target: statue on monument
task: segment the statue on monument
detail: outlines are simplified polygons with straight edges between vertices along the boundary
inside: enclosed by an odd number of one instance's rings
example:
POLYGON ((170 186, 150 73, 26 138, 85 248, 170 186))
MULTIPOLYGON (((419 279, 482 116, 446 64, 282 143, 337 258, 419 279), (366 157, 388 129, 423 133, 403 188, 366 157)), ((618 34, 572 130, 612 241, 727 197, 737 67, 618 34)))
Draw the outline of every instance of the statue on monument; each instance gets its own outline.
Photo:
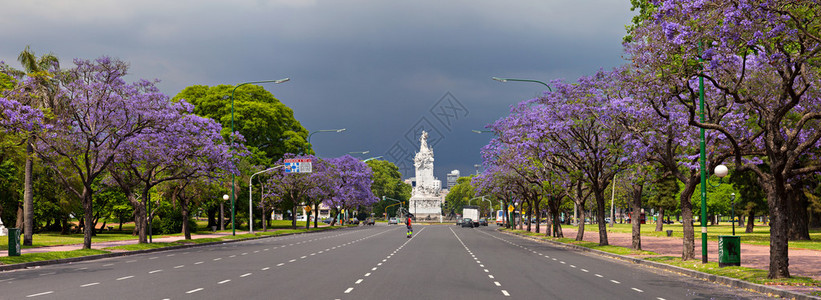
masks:
POLYGON ((416 184, 413 189, 409 205, 409 210, 418 218, 428 219, 441 217, 441 199, 439 196, 440 188, 433 174, 434 168, 434 162, 433 151, 429 147, 427 142, 428 134, 426 131, 422 131, 420 139, 420 150, 414 155, 414 160, 416 184))

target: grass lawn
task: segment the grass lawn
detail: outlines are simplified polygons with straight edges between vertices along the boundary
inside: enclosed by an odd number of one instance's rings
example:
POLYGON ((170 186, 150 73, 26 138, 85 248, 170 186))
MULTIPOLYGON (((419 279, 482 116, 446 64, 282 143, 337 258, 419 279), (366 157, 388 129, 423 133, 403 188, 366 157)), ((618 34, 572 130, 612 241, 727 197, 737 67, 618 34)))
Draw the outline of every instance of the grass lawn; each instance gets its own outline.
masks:
MULTIPOLYGON (((757 222, 752 233, 744 233, 745 228, 736 226, 735 230, 736 236, 740 236, 741 242, 747 244, 762 245, 769 246, 769 233, 770 227, 757 222)), ((665 224, 662 232, 655 231, 655 224, 642 224, 641 229, 641 235, 646 236, 667 237, 665 230, 673 230, 673 237, 683 238, 683 226, 680 224, 665 224)), ((807 241, 789 241, 789 249, 802 249, 817 250, 821 251, 821 229, 811 229, 810 234, 811 240, 807 241)), ((718 242, 718 235, 732 235, 732 228, 730 224, 726 222, 720 225, 707 226, 708 240, 718 242)), ((632 232, 632 224, 615 224, 613 228, 607 225, 608 232, 628 233, 632 232)), ((598 224, 585 224, 585 232, 598 230, 598 224)), ((695 223, 696 238, 700 239, 700 223, 695 223)), ((561 226, 575 229, 577 226, 565 225, 561 226)))
MULTIPOLYGON (((46 232, 42 233, 35 233, 33 236, 33 246, 22 246, 23 249, 50 246, 79 244, 83 244, 84 236, 82 233, 78 233, 66 235, 62 235, 58 232, 46 232)), ((139 237, 132 235, 134 228, 133 223, 124 223, 122 231, 118 230, 120 224, 114 223, 109 223, 115 229, 111 231, 106 230, 98 231, 96 235, 92 237, 92 242, 103 242, 125 240, 135 240, 139 237)), ((267 229, 290 229, 292 225, 291 220, 274 220, 267 229)), ((200 233, 209 233, 211 230, 206 230, 207 221, 196 221, 200 233)), ((0 237, 0 250, 8 250, 8 238, 4 237, 0 237)), ((182 232, 173 234, 154 234, 153 237, 157 238, 169 236, 181 236, 182 232)), ((304 230, 306 221, 297 221, 297 229, 304 230)), ((236 228, 242 231, 247 231, 248 227, 236 228)), ((226 230, 217 232, 231 232, 230 226, 226 230)), ((254 227, 257 232, 263 228, 254 227)), ((248 237, 252 237, 249 235, 242 235, 241 238, 248 237)), ((322 226, 326 224, 320 222, 318 225, 322 226)), ((310 228, 313 229, 313 223, 310 228)))
MULTIPOLYGON (((340 227, 338 226, 331 227, 311 228, 306 230, 305 228, 290 229, 291 225, 290 221, 285 221, 275 224, 274 228, 290 228, 264 232, 258 231, 253 234, 240 234, 235 236, 229 235, 220 237, 196 238, 189 240, 181 240, 174 242, 158 242, 147 244, 137 244, 108 247, 102 250, 91 249, 68 251, 56 251, 44 253, 24 253, 20 256, 12 257, 0 257, 0 264, 13 264, 38 261, 53 260, 64 258, 87 256, 109 253, 112 251, 132 251, 161 248, 169 247, 188 244, 197 244, 258 237, 265 236, 269 236, 325 230, 340 227)), ((50 245, 81 244, 84 237, 80 234, 62 236, 57 233, 47 233, 43 234, 34 234, 35 245, 40 246, 50 245)), ((92 239, 94 242, 133 239, 137 237, 122 233, 113 233, 109 234, 100 234, 92 239)), ((2 239, 4 249, 7 249, 8 239, 2 239)), ((297 222, 303 225, 305 227, 305 222, 297 222)), ((230 230, 226 230, 222 232, 230 232, 230 230)))
POLYGON ((23 254, 20 256, 8 256, 0 257, 0 263, 5 264, 13 264, 49 260, 53 260, 76 257, 95 255, 110 253, 108 251, 98 250, 94 249, 86 249, 82 250, 66 251, 56 252, 23 254))
MULTIPOLYGON (((816 286, 821 287, 821 281, 816 281, 811 278, 795 276, 787 279, 767 279, 767 270, 763 270, 744 267, 719 267, 717 261, 704 264, 697 260, 682 261, 680 257, 662 256, 643 258, 648 260, 711 274, 734 278, 758 284, 800 286, 816 286)), ((621 255, 657 255, 656 253, 645 251, 637 251, 624 247, 610 245, 606 246, 600 246, 596 242, 576 241, 572 238, 558 238, 548 237, 541 233, 530 232, 523 230, 516 230, 502 229, 515 233, 584 247, 621 255)), ((759 244, 762 240, 768 242, 769 227, 761 227, 767 229, 766 233, 762 231, 750 234, 739 233, 738 227, 735 234, 742 235, 742 242, 746 238, 752 240, 751 244, 759 244)), ((816 249, 821 250, 821 235, 816 229, 811 235, 814 241, 805 241, 800 245, 807 245, 806 249, 816 249)), ((732 228, 727 229, 722 225, 708 227, 708 232, 712 232, 711 235, 725 235, 724 231, 727 230, 726 235, 730 235, 732 228)), ((607 226, 608 231, 630 233, 631 229, 630 224, 615 224, 614 228, 607 226)), ((666 236, 665 232, 654 232, 655 226, 642 226, 642 235, 666 236)), ((681 237, 681 225, 665 225, 664 230, 671 229, 678 233, 678 237, 681 237)), ((797 248, 794 243, 790 241, 790 248, 797 248)), ((711 240, 718 240, 714 236, 711 240)), ((587 231, 589 224, 585 226, 587 231)))

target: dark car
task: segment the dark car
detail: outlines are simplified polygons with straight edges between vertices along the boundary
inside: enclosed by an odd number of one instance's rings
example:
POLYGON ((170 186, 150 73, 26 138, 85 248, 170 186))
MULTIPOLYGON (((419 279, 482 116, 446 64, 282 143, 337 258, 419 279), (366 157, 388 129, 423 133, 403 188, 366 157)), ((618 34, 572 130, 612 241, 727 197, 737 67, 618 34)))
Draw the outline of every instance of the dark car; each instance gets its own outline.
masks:
POLYGON ((464 218, 462 223, 461 225, 464 229, 464 227, 468 227, 472 228, 475 227, 474 224, 473 220, 469 218, 464 218))
POLYGON ((479 226, 488 226, 488 222, 487 219, 483 218, 480 218, 478 221, 479 226))
POLYGON ((456 222, 456 225, 462 225, 463 223, 463 218, 458 218, 456 222))

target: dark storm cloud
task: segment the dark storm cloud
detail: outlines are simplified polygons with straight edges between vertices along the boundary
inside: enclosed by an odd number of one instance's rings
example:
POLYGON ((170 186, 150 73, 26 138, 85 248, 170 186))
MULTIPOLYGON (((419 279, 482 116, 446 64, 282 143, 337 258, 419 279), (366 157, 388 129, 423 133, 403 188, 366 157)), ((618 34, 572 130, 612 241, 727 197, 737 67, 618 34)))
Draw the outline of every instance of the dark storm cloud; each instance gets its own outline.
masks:
POLYGON ((312 138, 319 156, 332 157, 355 151, 370 150, 366 156, 382 155, 414 125, 430 114, 430 109, 448 92, 470 112, 443 130, 442 139, 435 147, 436 175, 441 179, 453 168, 469 175, 480 160, 478 152, 491 136, 472 133, 508 113, 509 105, 541 94, 542 86, 523 83, 501 83, 490 80, 491 76, 529 78, 547 81, 557 78, 572 79, 621 64, 621 38, 631 15, 628 1, 600 0, 468 1, 396 1, 392 0, 332 1, 269 1, 24 1, 5 3, 0 17, 0 59, 13 64, 19 51, 29 44, 39 54, 54 52, 66 63, 73 57, 91 58, 106 54, 131 62, 133 78, 160 78, 163 91, 172 96, 188 85, 200 84, 211 85, 290 77, 292 82, 265 87, 294 110, 296 116, 308 130, 347 128, 347 132, 315 134, 312 138))

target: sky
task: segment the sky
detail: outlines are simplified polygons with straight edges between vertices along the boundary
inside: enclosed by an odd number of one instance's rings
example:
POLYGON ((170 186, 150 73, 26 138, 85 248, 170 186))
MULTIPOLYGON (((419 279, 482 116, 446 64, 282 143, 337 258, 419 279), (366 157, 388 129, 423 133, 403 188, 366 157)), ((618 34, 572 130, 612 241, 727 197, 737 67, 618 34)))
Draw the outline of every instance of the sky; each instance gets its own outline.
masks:
POLYGON ((398 165, 405 178, 413 176, 413 154, 419 150, 419 131, 426 130, 435 155, 434 173, 443 183, 450 170, 459 170, 463 176, 476 172, 475 164, 481 164, 480 150, 493 136, 488 133, 473 133, 509 113, 510 105, 541 95, 546 88, 538 83, 493 81, 491 77, 571 81, 624 63, 621 41, 632 15, 629 0, 547 0, 495 1, 473 0, 239 0, 233 1, 199 0, 174 1, 160 0, 122 1, 99 0, 27 1, 0 0, 0 60, 18 69, 17 56, 28 44, 37 56, 48 53, 58 55, 65 69, 74 58, 91 59, 106 55, 130 62, 130 80, 159 79, 160 90, 171 97, 189 85, 238 84, 242 82, 291 78, 287 83, 262 85, 295 112, 295 116, 308 131, 345 128, 343 133, 318 132, 310 138, 318 156, 328 158, 367 150, 368 154, 351 154, 362 159, 379 156, 398 165))

